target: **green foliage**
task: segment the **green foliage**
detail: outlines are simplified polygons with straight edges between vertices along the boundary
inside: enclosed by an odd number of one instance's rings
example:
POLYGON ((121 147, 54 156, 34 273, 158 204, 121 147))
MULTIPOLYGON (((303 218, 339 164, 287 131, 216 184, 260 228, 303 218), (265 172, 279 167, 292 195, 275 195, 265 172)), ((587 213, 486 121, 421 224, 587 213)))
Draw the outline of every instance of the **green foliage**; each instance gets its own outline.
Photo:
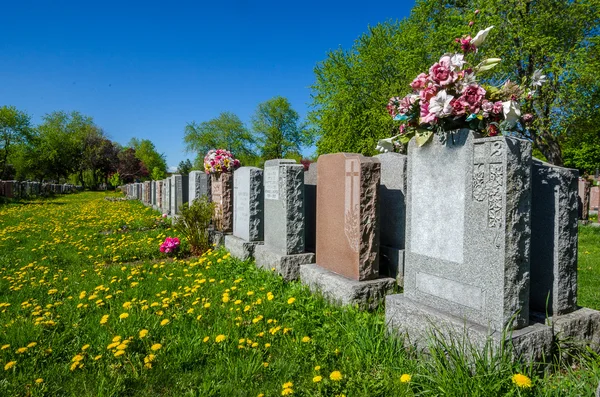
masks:
POLYGON ((161 180, 166 178, 166 171, 158 167, 154 167, 152 170, 151 177, 152 180, 161 180))
POLYGON ((119 172, 116 172, 110 176, 109 179, 109 183, 115 188, 122 185, 123 183, 123 182, 120 176, 119 172))
POLYGON ((175 223, 175 228, 189 243, 191 252, 195 255, 200 255, 208 250, 211 246, 209 241, 208 230, 214 212, 215 204, 209 201, 207 196, 202 196, 194 201, 191 205, 184 203, 180 210, 181 212, 175 223))
POLYGON ((259 104, 252 120, 253 131, 257 135, 259 143, 259 149, 264 160, 269 159, 284 158, 291 154, 298 156, 302 146, 309 146, 313 143, 312 131, 299 124, 299 118, 298 114, 291 106, 287 98, 278 96, 259 104))
POLYGON ((4 106, 0 108, 0 179, 8 179, 9 159, 16 146, 28 144, 32 138, 33 132, 30 123, 30 116, 24 112, 18 110, 13 106, 4 106))
POLYGON ((160 171, 166 174, 167 170, 167 167, 165 155, 157 152, 154 143, 147 139, 142 139, 132 138, 129 143, 129 146, 135 150, 135 155, 143 164, 148 172, 154 172, 155 167, 158 169, 157 173, 160 171))
POLYGON ((247 165, 256 161, 256 156, 254 152, 255 138, 245 126, 238 116, 230 112, 223 112, 216 118, 200 123, 192 122, 187 124, 184 131, 184 142, 189 152, 195 152, 197 156, 195 162, 196 168, 203 169, 203 158, 210 149, 226 149, 233 153, 234 156, 241 161, 242 165, 247 165))
POLYGON ((193 166, 190 160, 186 159, 185 161, 181 161, 178 166, 177 173, 183 175, 187 175, 193 170, 193 166))

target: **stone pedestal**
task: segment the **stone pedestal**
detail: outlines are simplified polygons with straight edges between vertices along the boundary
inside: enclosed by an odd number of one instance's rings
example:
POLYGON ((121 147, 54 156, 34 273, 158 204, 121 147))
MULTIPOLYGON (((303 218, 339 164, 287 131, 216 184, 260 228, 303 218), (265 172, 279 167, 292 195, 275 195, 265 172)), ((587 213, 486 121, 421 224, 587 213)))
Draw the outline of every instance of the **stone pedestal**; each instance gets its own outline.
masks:
POLYGON ((230 252, 232 256, 242 260, 254 259, 255 251, 256 247, 262 246, 263 242, 262 241, 258 242, 259 241, 250 242, 246 240, 240 238, 233 235, 224 235, 224 245, 226 249, 230 252))
POLYGON ((233 174, 229 172, 224 173, 211 174, 211 196, 212 200, 215 204, 215 211, 213 219, 213 222, 215 229, 224 233, 231 233, 233 230, 233 174))

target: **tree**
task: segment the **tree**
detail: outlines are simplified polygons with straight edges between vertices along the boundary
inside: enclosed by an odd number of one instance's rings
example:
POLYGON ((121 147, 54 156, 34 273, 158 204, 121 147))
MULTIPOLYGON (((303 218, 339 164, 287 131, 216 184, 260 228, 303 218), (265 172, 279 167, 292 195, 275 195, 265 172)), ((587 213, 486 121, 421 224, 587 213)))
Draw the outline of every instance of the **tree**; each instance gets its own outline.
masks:
POLYGON ((158 153, 154 144, 150 140, 142 139, 132 138, 129 144, 135 151, 136 156, 144 165, 147 170, 153 170, 156 168, 166 174, 167 168, 165 155, 158 153))
POLYGON ((190 160, 186 159, 185 161, 181 161, 178 166, 177 173, 183 175, 188 175, 193 168, 193 166, 190 160))
POLYGON ((188 123, 185 128, 184 135, 184 142, 188 152, 194 152, 198 155, 195 162, 197 167, 203 163, 203 158, 210 149, 224 149, 228 150, 245 165, 252 162, 256 156, 253 149, 255 144, 255 140, 252 134, 245 126, 238 116, 230 112, 223 112, 216 118, 198 124, 195 122, 188 123))
POLYGON ((12 106, 4 106, 0 108, 0 179, 8 179, 8 173, 9 165, 8 160, 15 146, 29 143, 33 136, 33 131, 30 125, 30 116, 24 112, 18 110, 12 106))
POLYGON ((297 113, 286 98, 278 96, 259 104, 255 113, 252 119, 252 126, 255 133, 258 137, 261 155, 264 159, 283 158, 291 154, 298 156, 302 146, 312 144, 313 140, 311 130, 305 128, 299 124, 299 117, 297 113))
POLYGON ((148 177, 149 173, 145 165, 136 155, 135 149, 131 148, 128 148, 121 151, 118 156, 119 160, 118 172, 123 182, 128 183, 134 182, 137 179, 148 177))

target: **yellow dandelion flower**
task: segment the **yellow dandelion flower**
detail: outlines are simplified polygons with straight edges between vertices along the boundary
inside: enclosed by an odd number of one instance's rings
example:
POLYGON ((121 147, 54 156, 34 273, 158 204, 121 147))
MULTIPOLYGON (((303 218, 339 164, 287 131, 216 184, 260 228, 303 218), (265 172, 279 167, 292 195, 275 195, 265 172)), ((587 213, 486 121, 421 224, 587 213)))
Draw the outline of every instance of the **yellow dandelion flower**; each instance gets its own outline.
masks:
POLYGON ((126 353, 125 352, 124 350, 119 350, 113 354, 115 355, 113 356, 118 357, 122 355, 126 353))
POLYGON ((269 364, 268 362, 263 362, 263 367, 266 368, 270 365, 269 364))
POLYGON ((32 348, 36 346, 37 344, 36 342, 32 342, 28 344, 27 347, 28 348, 32 348))
POLYGON ((265 345, 265 348, 268 348, 272 345, 269 343, 265 343, 264 347, 265 345))
POLYGON ((210 338, 209 336, 206 336, 203 340, 204 343, 208 342, 210 338))
POLYGON ((169 319, 163 319, 160 323, 161 326, 163 326, 167 325, 170 321, 169 319))
POLYGON ((112 339, 113 342, 117 342, 121 341, 121 336, 118 335, 116 336, 112 339))
POLYGON ((301 341, 305 343, 307 343, 311 341, 311 338, 307 336, 303 337, 301 341))
POLYGON ((402 376, 401 374, 400 381, 402 383, 409 383, 411 381, 412 377, 410 374, 403 374, 402 376))
POLYGON ((211 304, 209 303, 205 303, 203 307, 206 308, 210 308, 211 304))
POLYGON ((82 355, 78 354, 74 356, 72 360, 73 362, 77 362, 82 361, 84 357, 82 355))
POLYGON ((148 332, 148 330, 147 329, 143 329, 139 331, 139 338, 143 338, 147 336, 148 332))
POLYGON ((94 357, 95 362, 96 361, 99 360, 102 356, 103 355, 98 355, 94 357))
POLYGON ((130 309, 132 305, 132 303, 130 302, 127 302, 123 303, 122 307, 125 309, 130 309))
POLYGON ((532 382, 531 380, 528 376, 518 373, 512 376, 512 382, 516 385, 521 388, 531 388, 532 386, 532 382))
POLYGON ((218 343, 220 343, 226 340, 226 336, 222 334, 218 335, 215 339, 215 342, 218 343))
POLYGON ((106 324, 108 320, 109 316, 110 315, 106 315, 102 316, 102 317, 100 321, 100 324, 106 324))
POLYGON ((291 382, 287 382, 283 384, 282 387, 283 389, 287 388, 291 388, 293 387, 293 383, 291 382))
POLYGON ((292 304, 294 303, 296 299, 293 297, 292 297, 288 299, 287 302, 288 304, 292 304))
POLYGON ((39 378, 35 380, 36 385, 37 384, 40 384, 44 382, 44 379, 43 378, 39 378))
POLYGON ((88 349, 90 346, 89 344, 84 344, 86 345, 82 346, 82 350, 84 351, 88 349))
POLYGON ((120 314, 119 317, 121 319, 125 319, 129 317, 129 313, 125 313, 127 312, 120 314))
POLYGON ((4 366, 4 370, 7 371, 12 368, 16 365, 16 361, 10 361, 4 366))
POLYGON ((118 350, 125 350, 127 348, 127 344, 126 343, 122 343, 120 344, 115 348, 118 350))
POLYGON ((313 381, 314 383, 318 383, 321 382, 322 378, 323 377, 318 375, 314 377, 313 376, 313 381))
POLYGON ((318 371, 322 368, 319 366, 315 366, 314 369, 316 371, 318 371))
POLYGON ((156 351, 162 348, 162 345, 158 343, 151 345, 151 350, 156 351))
POLYGON ((340 371, 334 371, 332 372, 331 372, 330 376, 329 376, 332 381, 340 381, 343 377, 343 376, 340 371))
POLYGON ((2 348, 1 346, 0 350, 4 350, 10 348, 10 345, 8 344, 4 344, 6 345, 2 345, 2 348))
POLYGON ((293 390, 290 388, 286 388, 282 390, 281 395, 284 396, 293 394, 293 390))
POLYGON ((27 351, 27 347, 20 347, 22 348, 18 348, 16 351, 17 354, 22 354, 26 352, 27 351))

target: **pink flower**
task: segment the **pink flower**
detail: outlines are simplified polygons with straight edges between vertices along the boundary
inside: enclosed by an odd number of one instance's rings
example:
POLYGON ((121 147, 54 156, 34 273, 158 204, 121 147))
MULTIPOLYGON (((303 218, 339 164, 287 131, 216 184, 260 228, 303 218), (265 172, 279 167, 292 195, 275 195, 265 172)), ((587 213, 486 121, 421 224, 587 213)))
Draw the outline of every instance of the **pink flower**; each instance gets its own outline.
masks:
POLYGON ((433 97, 437 94, 438 88, 434 84, 430 83, 428 83, 426 87, 422 88, 424 89, 419 92, 419 95, 421 99, 421 103, 428 102, 433 97))
POLYGON ((532 114, 528 113, 522 116, 523 122, 525 122, 527 124, 531 123, 533 121, 534 117, 532 114))
POLYGON ((494 106, 494 103, 487 100, 483 100, 481 108, 482 108, 483 112, 483 117, 487 118, 492 114, 494 106))
POLYGON ((401 124, 399 127, 399 134, 404 134, 406 131, 406 124, 401 124))
POLYGON ((480 111, 486 92, 482 87, 476 84, 471 84, 464 89, 462 96, 458 98, 461 105, 470 113, 477 113, 480 111))
POLYGON ((162 218, 167 218, 168 214, 167 216, 167 213, 163 213, 162 216, 162 218))
POLYGON ((456 73, 451 70, 450 57, 445 56, 440 59, 440 62, 436 63, 430 67, 429 74, 431 81, 443 87, 456 81, 457 77, 456 73))
POLYGON ((472 27, 474 25, 474 21, 470 21, 469 23, 469 27, 472 27))
POLYGON ((477 10, 475 10, 474 14, 477 15, 481 12, 480 11, 478 8, 477 10))
POLYGON ((456 38, 455 41, 461 45, 462 50, 465 54, 469 52, 474 52, 476 51, 476 47, 472 44, 471 45, 471 40, 472 40, 471 36, 467 36, 464 38, 456 38))
POLYGON ((465 115, 466 111, 465 108, 459 99, 458 97, 451 102, 451 106, 453 107, 452 115, 459 117, 465 115))
POLYGON ((410 85, 415 91, 424 88, 428 80, 429 76, 425 73, 421 73, 416 77, 410 85))
POLYGON ((502 101, 498 101, 494 103, 494 104, 492 112, 497 115, 499 115, 503 113, 503 105, 502 101))
POLYGON ((429 103, 427 102, 422 102, 420 109, 420 123, 423 124, 434 124, 437 120, 435 114, 429 112, 429 103))

